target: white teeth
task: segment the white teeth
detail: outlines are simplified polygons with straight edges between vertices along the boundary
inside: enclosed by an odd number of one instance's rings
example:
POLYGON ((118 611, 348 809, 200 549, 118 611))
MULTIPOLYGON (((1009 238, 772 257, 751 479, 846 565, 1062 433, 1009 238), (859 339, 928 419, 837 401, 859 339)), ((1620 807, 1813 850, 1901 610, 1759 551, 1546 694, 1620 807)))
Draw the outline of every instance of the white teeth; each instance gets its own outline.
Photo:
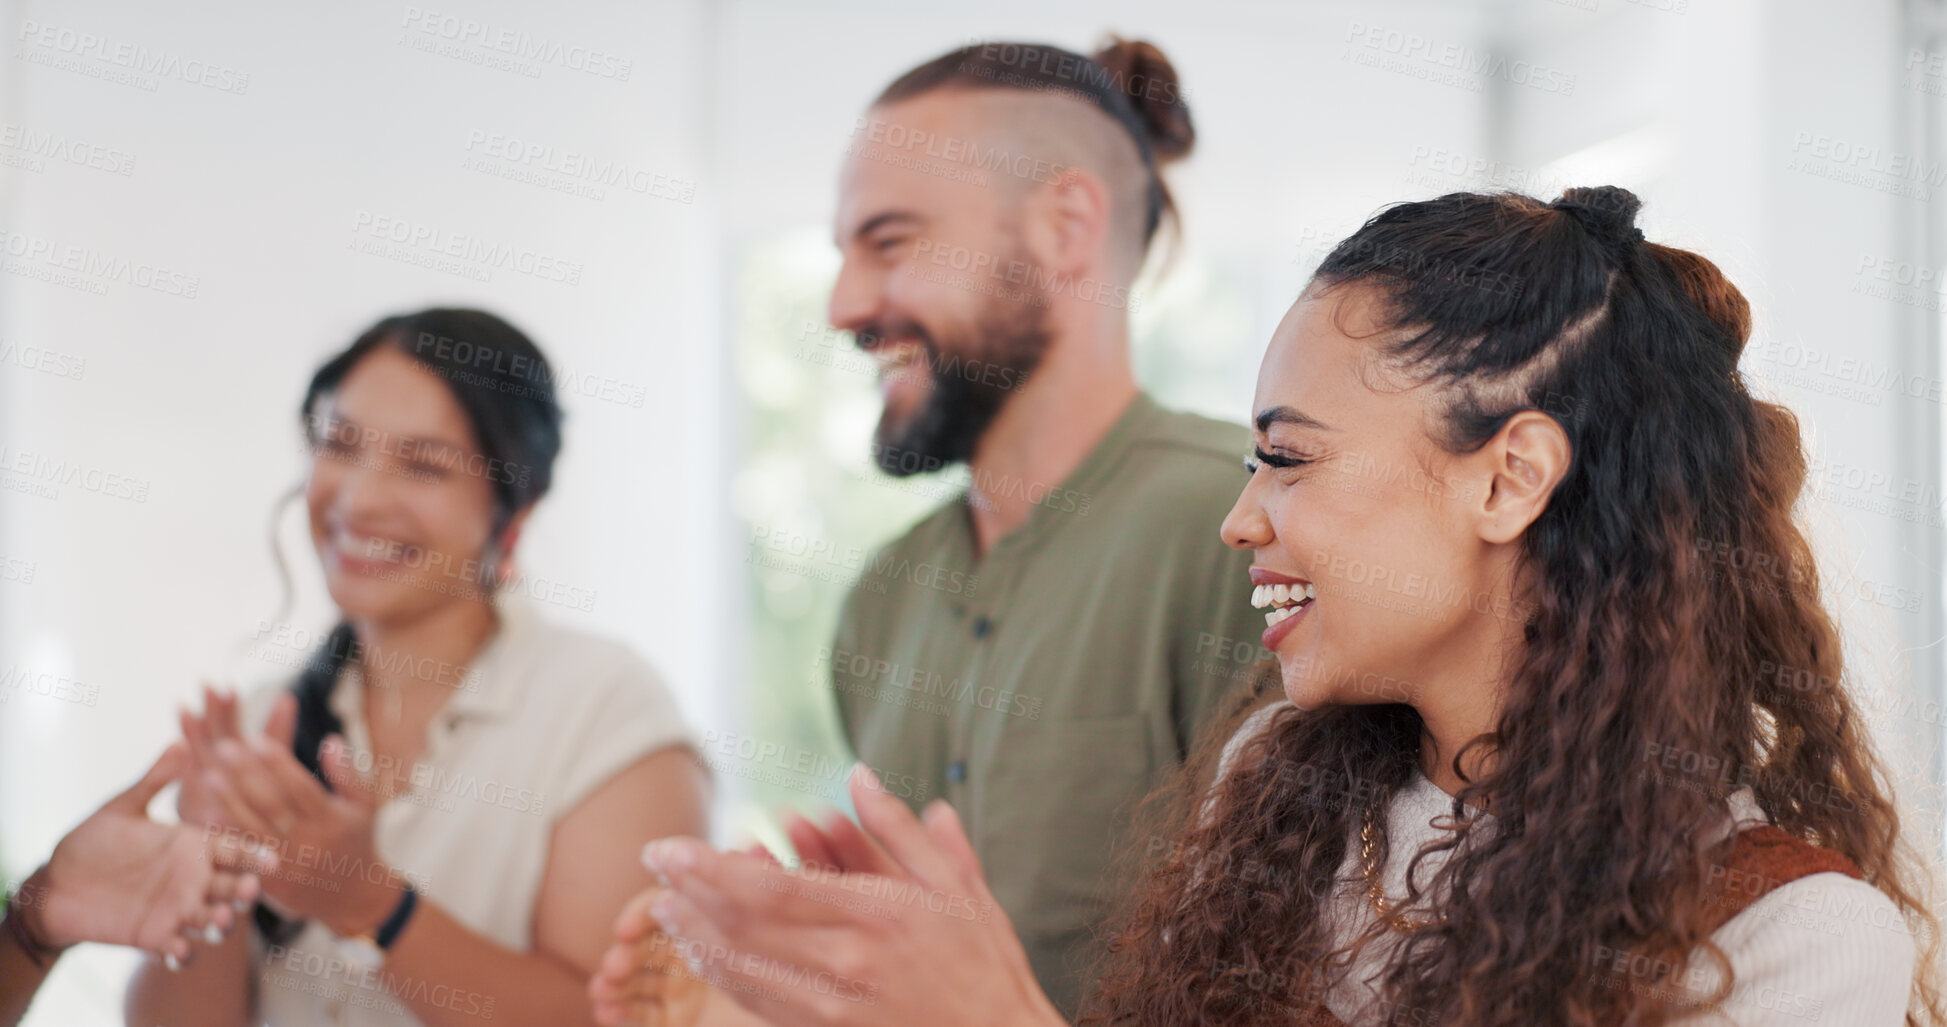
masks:
POLYGON ((1291 606, 1287 607, 1280 607, 1269 612, 1265 616, 1267 627, 1274 626, 1286 619, 1297 614, 1304 607, 1300 606, 1291 606))
POLYGON ((1300 605, 1314 599, 1316 595, 1315 586, 1310 583, 1296 585, 1295 584, 1255 585, 1251 594, 1251 605, 1255 608, 1261 609, 1272 606, 1282 606, 1294 611, 1300 605))
POLYGON ((341 550, 363 555, 383 553, 389 550, 397 551, 403 545, 384 538, 340 532, 334 533, 334 543, 341 550))

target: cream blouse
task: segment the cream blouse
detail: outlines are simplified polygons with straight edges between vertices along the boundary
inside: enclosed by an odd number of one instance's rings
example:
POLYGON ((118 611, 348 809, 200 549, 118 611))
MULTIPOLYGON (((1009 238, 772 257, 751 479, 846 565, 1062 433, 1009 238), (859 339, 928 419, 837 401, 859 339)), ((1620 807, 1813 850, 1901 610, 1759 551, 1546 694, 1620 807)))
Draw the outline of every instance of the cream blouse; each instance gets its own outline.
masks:
MULTIPOLYGON (((1917 950, 1910 930, 1894 903, 1874 886, 1840 873, 1816 873, 1776 887, 1711 934, 1733 969, 1734 987, 1718 1013, 1694 1014, 1672 1022, 1674 1027, 1801 1027, 1811 1023, 1849 1027, 1901 1027, 1912 985, 1917 950)), ((1415 853, 1444 834, 1436 822, 1452 815, 1452 797, 1419 772, 1393 799, 1388 811, 1389 856, 1382 873, 1385 893, 1399 903, 1408 895, 1406 873, 1415 853)), ((1326 993, 1327 1008, 1350 1027, 1381 1023, 1382 1013, 1377 987, 1394 946, 1383 941, 1370 946, 1326 993)), ((1340 944, 1348 943, 1375 920, 1355 838, 1341 867, 1331 912, 1340 944)), ((1253 714, 1224 748, 1217 775, 1226 774, 1244 742, 1266 727, 1274 712, 1290 704, 1281 700, 1253 714)), ((1729 796, 1731 819, 1722 831, 1768 822, 1746 787, 1729 796)), ((1699 998, 1716 988, 1720 977, 1701 952, 1681 977, 1699 998)), ((1424 894, 1449 853, 1441 852, 1422 859, 1416 879, 1424 894)), ((1611 974, 1624 985, 1643 980, 1624 971, 1611 974)), ((1403 910, 1410 918, 1425 912, 1417 908, 1403 910)))
MULTIPOLYGON (((456 683, 455 693, 432 721, 422 755, 407 776, 410 791, 394 797, 376 812, 376 845, 381 859, 414 883, 421 895, 471 929, 516 952, 531 951, 532 914, 556 822, 608 779, 660 748, 695 743, 667 687, 645 662, 620 643, 557 626, 512 601, 500 604, 501 628, 456 683)), ((359 965, 326 927, 310 921, 287 945, 270 944, 255 930, 257 1020, 275 1027, 401 1027, 420 1024, 399 996, 410 990, 490 1023, 494 998, 359 965)), ((358 668, 350 663, 341 674, 330 699, 352 753, 370 753, 358 668)), ((287 681, 255 690, 245 701, 245 721, 260 730, 287 681)), ((284 873, 304 873, 303 853, 291 853, 284 873)))

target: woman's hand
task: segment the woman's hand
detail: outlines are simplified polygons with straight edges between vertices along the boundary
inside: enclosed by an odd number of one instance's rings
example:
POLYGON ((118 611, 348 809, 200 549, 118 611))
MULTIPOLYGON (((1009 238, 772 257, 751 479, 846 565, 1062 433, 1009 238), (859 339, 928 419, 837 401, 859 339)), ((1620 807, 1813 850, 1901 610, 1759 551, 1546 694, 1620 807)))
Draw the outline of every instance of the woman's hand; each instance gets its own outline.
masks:
POLYGON ((20 889, 22 910, 38 938, 56 950, 85 941, 133 946, 179 962, 190 957, 192 940, 219 943, 259 894, 258 873, 270 873, 277 865, 275 854, 247 847, 196 828, 156 823, 147 817, 147 804, 188 766, 188 752, 180 745, 171 745, 137 784, 115 797, 61 840, 47 864, 20 889))
POLYGON ((588 987, 596 1020, 603 1027, 686 1027, 698 1021, 708 998, 708 985, 689 968, 680 951, 650 915, 650 907, 668 889, 655 886, 637 894, 624 908, 613 926, 614 942, 604 955, 588 987))
POLYGON ((216 740, 224 738, 242 740, 237 697, 232 693, 216 690, 206 684, 203 688, 203 713, 197 714, 185 710, 179 711, 179 721, 191 761, 177 791, 177 816, 182 823, 205 826, 221 826, 220 806, 202 778, 202 771, 214 765, 214 747, 216 740))
POLYGON ((852 775, 851 790, 865 830, 855 839, 828 828, 809 847, 825 846, 816 863, 877 866, 877 874, 812 868, 793 873, 754 855, 717 853, 695 839, 666 839, 652 844, 645 858, 672 888, 651 907, 656 918, 681 944, 692 966, 748 1009, 779 1025, 835 1025, 961 1027, 1065 1023, 1035 982, 1024 951, 985 884, 976 856, 953 810, 941 801, 929 807, 923 824, 863 766, 852 775))
POLYGON ((382 862, 376 850, 373 820, 380 801, 374 789, 354 770, 343 738, 333 734, 321 746, 320 761, 333 788, 328 792, 293 755, 291 739, 295 723, 295 698, 284 694, 273 709, 264 737, 248 740, 218 735, 210 741, 209 763, 198 775, 211 800, 220 826, 247 839, 266 838, 284 855, 287 872, 265 878, 264 896, 287 916, 319 920, 339 935, 350 936, 375 930, 397 905, 405 878, 382 862))

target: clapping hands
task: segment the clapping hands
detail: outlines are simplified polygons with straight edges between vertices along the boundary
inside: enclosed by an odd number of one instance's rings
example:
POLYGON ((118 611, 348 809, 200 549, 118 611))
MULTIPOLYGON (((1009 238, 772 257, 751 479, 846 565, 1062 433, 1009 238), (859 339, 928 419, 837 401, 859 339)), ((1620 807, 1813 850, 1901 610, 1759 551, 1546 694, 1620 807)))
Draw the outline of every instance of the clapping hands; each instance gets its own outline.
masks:
POLYGON ((286 854, 316 854, 289 873, 266 877, 263 888, 268 902, 286 916, 318 919, 339 935, 351 936, 374 929, 396 907, 405 878, 379 859, 373 821, 382 799, 377 789, 355 770, 344 739, 336 734, 324 740, 318 759, 332 787, 328 790, 295 756, 292 746, 296 717, 295 697, 279 695, 261 738, 243 737, 235 698, 206 688, 204 714, 182 713, 183 734, 194 761, 178 800, 180 815, 227 836, 266 844, 286 854))
POLYGON ((805 863, 793 871, 756 852, 719 853, 696 839, 674 838, 651 843, 644 860, 666 880, 670 890, 649 902, 649 912, 696 971, 748 1010, 781 1027, 837 1025, 979 1027, 997 1023, 1058 1025, 1065 1023, 1035 982, 1023 948, 987 887, 972 846, 951 806, 935 801, 920 820, 861 766, 850 780, 859 826, 840 816, 821 826, 800 818, 787 828, 805 863))

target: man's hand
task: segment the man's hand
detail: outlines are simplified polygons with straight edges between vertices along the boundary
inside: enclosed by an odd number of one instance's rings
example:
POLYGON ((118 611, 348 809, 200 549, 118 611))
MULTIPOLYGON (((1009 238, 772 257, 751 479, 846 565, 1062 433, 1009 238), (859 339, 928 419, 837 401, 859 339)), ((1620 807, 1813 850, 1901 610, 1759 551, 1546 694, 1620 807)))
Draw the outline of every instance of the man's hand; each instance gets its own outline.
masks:
POLYGON ((800 839, 805 824, 793 825, 794 838, 806 865, 791 872, 755 855, 717 853, 695 839, 674 838, 652 843, 644 858, 671 886, 650 909, 695 969, 746 1008, 780 1027, 845 1024, 866 1027, 987 1027, 991 1025, 1065 1024, 1035 982, 1023 948, 987 888, 975 854, 952 808, 941 801, 928 807, 923 824, 863 766, 854 771, 850 787, 864 829, 853 836, 835 822, 800 839))
POLYGON ((785 833, 805 868, 852 874, 869 874, 896 878, 905 876, 902 869, 889 853, 840 810, 832 809, 826 815, 821 825, 793 811, 785 813, 784 821, 785 833))
POLYGON ((23 911, 37 937, 56 949, 87 941, 132 946, 181 962, 191 956, 191 939, 218 943, 260 893, 257 874, 275 870, 276 854, 244 847, 188 826, 159 824, 147 818, 147 806, 189 763, 185 748, 172 744, 136 785, 114 798, 62 839, 47 864, 21 888, 23 911))

